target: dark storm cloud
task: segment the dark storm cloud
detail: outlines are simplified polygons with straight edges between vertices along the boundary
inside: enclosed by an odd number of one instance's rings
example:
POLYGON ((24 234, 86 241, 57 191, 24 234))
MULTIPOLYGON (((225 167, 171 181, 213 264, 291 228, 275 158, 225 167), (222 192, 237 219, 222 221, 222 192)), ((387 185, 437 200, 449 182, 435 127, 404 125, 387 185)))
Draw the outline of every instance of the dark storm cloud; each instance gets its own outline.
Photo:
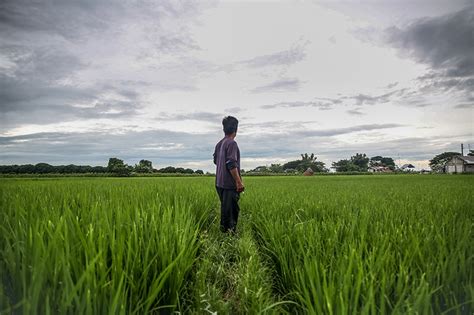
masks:
POLYGON ((428 103, 423 103, 423 95, 430 93, 435 94, 444 93, 463 103, 474 94, 474 5, 470 5, 458 12, 442 16, 419 19, 404 27, 392 27, 386 31, 388 42, 399 50, 402 55, 408 56, 421 63, 428 65, 430 69, 427 74, 418 78, 418 99, 415 106, 428 106, 428 103))
POLYGON ((474 92, 474 5, 471 4, 460 11, 446 15, 419 19, 403 27, 390 27, 385 33, 387 42, 392 46, 397 48, 402 56, 407 56, 430 67, 428 72, 416 80, 416 87, 399 100, 399 104, 418 107, 431 106, 430 102, 426 101, 426 95, 448 95, 456 103, 468 103, 474 92))
POLYGON ((459 77, 472 76, 474 72, 474 6, 472 5, 456 13, 437 17, 426 18, 415 21, 406 27, 402 28, 393 27, 388 30, 389 39, 391 43, 415 59, 420 62, 428 64, 434 69, 443 71, 445 75, 459 77))
POLYGON ((280 92, 297 91, 300 87, 302 83, 299 79, 295 78, 285 78, 273 82, 269 84, 257 87, 251 90, 251 92, 255 93, 276 92, 280 92))
MULTIPOLYGON (((74 48, 93 39, 99 39, 107 34, 117 36, 137 21, 143 22, 138 26, 145 28, 153 47, 145 53, 166 53, 171 54, 194 47, 192 41, 186 28, 180 27, 173 31, 163 30, 162 21, 166 18, 185 18, 197 10, 197 3, 189 1, 178 2, 158 1, 139 1, 119 2, 108 0, 63 1, 47 0, 43 1, 9 0, 0 2, 0 57, 8 62, 0 64, 0 130, 4 131, 23 124, 44 124, 67 121, 77 119, 126 117, 137 114, 142 106, 139 98, 141 89, 153 87, 157 91, 183 90, 188 91, 196 89, 187 82, 174 82, 170 80, 158 82, 111 80, 100 76, 89 82, 78 82, 76 78, 77 74, 91 69, 92 65, 74 48)), ((96 64, 92 70, 99 68, 104 65, 96 64)))
POLYGON ((46 124, 80 119, 112 118, 136 115, 141 107, 139 96, 135 91, 122 88, 115 88, 111 86, 88 88, 66 85, 48 84, 46 80, 42 81, 16 79, 0 75, 0 121, 3 128, 10 128, 20 124, 46 124), (103 93, 114 94, 115 98, 105 97, 103 93))
POLYGON ((197 9, 194 1, 137 1, 119 2, 111 0, 105 0, 97 1, 93 0, 75 1, 46 0, 42 1, 20 0, 5 0, 0 3, 0 28, 4 33, 19 32, 41 32, 55 34, 69 39, 81 36, 87 36, 94 32, 113 27, 123 27, 121 17, 127 16, 131 19, 143 19, 143 16, 156 19, 159 23, 159 18, 165 16, 179 17, 197 9))

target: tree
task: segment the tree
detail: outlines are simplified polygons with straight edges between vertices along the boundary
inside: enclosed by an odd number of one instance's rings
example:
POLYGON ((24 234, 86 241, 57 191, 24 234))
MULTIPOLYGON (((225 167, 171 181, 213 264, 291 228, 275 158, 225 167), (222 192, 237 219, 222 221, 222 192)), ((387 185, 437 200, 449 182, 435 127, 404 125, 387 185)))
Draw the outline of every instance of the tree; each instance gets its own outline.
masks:
POLYGON ((157 171, 159 173, 176 173, 176 168, 172 167, 173 166, 170 166, 162 168, 157 171))
POLYGON ((293 160, 295 161, 290 161, 284 164, 283 167, 284 170, 291 169, 296 169, 301 162, 301 160, 293 160))
POLYGON ((253 172, 266 173, 270 172, 270 171, 269 167, 265 166, 257 166, 256 168, 251 171, 253 172))
POLYGON ((269 168, 269 171, 273 173, 281 173, 283 172, 283 168, 281 164, 271 164, 269 168))
POLYGON ((305 154, 301 154, 301 160, 297 160, 288 162, 286 163, 282 166, 283 170, 284 171, 290 169, 295 169, 301 172, 304 172, 309 166, 315 172, 326 172, 327 170, 324 163, 320 161, 317 161, 317 157, 312 152, 309 156, 308 153, 303 153, 305 154))
POLYGON ((332 165, 332 166, 336 171, 337 172, 352 172, 359 171, 359 168, 350 160, 346 159, 342 159, 337 162, 333 162, 332 165))
POLYGON ((130 169, 128 165, 124 164, 123 160, 116 158, 110 158, 108 163, 108 167, 107 168, 109 172, 117 174, 117 175, 126 176, 130 174, 130 169))
POLYGON ((356 153, 356 155, 352 156, 351 157, 351 163, 355 165, 358 169, 358 171, 363 172, 367 172, 368 165, 369 159, 365 154, 356 153))
POLYGON ((134 170, 139 173, 150 173, 153 171, 152 162, 148 160, 140 160, 138 164, 136 164, 134 170))
POLYGON ((470 156, 474 156, 474 150, 469 150, 470 152, 466 155, 470 156))
POLYGON ((193 170, 189 168, 185 169, 184 169, 183 173, 186 174, 194 174, 194 170, 193 170))
POLYGON ((395 164, 394 160, 390 157, 375 156, 371 158, 370 157, 369 165, 372 167, 380 166, 384 167, 388 167, 393 170, 395 169, 395 164))
POLYGON ((439 154, 434 157, 431 159, 429 164, 432 170, 436 172, 440 172, 444 171, 444 167, 447 162, 451 160, 454 156, 460 156, 461 154, 457 152, 446 152, 439 154))
POLYGON ((204 174, 203 170, 198 169, 198 170, 195 171, 195 174, 203 175, 204 174))
POLYGON ((39 163, 35 165, 35 173, 43 174, 50 173, 54 173, 55 171, 54 165, 53 167, 52 165, 45 163, 39 163))

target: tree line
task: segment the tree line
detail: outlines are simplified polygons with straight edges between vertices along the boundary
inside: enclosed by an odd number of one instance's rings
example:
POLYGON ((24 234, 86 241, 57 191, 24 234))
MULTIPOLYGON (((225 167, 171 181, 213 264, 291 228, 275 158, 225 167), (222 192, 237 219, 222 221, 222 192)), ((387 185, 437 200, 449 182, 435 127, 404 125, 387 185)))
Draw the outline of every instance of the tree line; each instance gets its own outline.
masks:
MULTIPOLYGON (((187 168, 169 166, 158 169, 153 168, 152 162, 148 160, 143 159, 133 166, 126 164, 119 158, 114 157, 109 159, 107 166, 74 165, 74 164, 54 166, 46 163, 19 165, 0 165, 0 174, 82 174, 91 173, 102 174, 109 173, 121 176, 127 176, 133 173, 199 174, 200 175, 205 173, 201 170, 195 170, 187 168)), ((259 174, 272 173, 301 173, 310 168, 317 173, 325 173, 329 171, 324 162, 318 160, 314 153, 305 153, 301 155, 301 159, 294 160, 283 164, 274 164, 256 167, 256 168, 246 172, 242 169, 242 173, 255 173, 259 174)), ((378 167, 393 171, 398 170, 392 157, 375 156, 370 158, 365 153, 357 153, 348 159, 343 159, 332 163, 332 168, 337 172, 343 173, 358 172, 367 172, 369 167, 375 168, 378 167)), ((446 163, 454 157, 461 155, 459 152, 444 152, 437 155, 431 159, 429 164, 433 172, 443 172, 446 163)), ((474 156, 474 150, 470 150, 467 156, 474 156)))
POLYGON ((30 164, 22 165, 0 165, 0 174, 85 174, 89 173, 104 174, 108 173, 123 176, 127 176, 133 173, 165 173, 188 174, 204 174, 203 170, 194 170, 189 168, 175 167, 170 166, 159 169, 154 169, 151 161, 147 160, 140 160, 138 164, 132 165, 125 164, 123 160, 114 157, 109 159, 107 167, 101 166, 77 165, 72 164, 66 165, 59 165, 55 166, 47 163, 30 164))
MULTIPOLYGON (((362 173, 366 172, 371 168, 375 170, 377 169, 384 172, 393 172, 401 170, 395 163, 394 158, 377 155, 369 158, 365 153, 357 153, 346 159, 342 159, 331 164, 331 168, 340 173, 362 173)), ((305 153, 301 155, 301 159, 295 160, 282 164, 272 164, 269 166, 259 166, 247 172, 248 173, 301 173, 310 168, 317 173, 324 173, 329 171, 324 162, 318 161, 316 156, 313 153, 309 154, 305 153)), ((433 172, 444 172, 444 168, 447 162, 455 156, 462 155, 458 152, 444 152, 432 158, 429 162, 429 166, 433 172)), ((470 150, 467 156, 474 156, 474 150, 470 150)))
POLYGON ((110 158, 107 167, 111 173, 114 173, 124 175, 130 174, 131 172, 142 173, 165 173, 188 174, 197 174, 202 175, 205 173, 199 169, 195 171, 189 168, 175 167, 170 166, 159 169, 154 169, 151 161, 147 160, 140 160, 139 163, 134 166, 126 165, 123 160, 116 158, 110 158))
MULTIPOLYGON (((283 164, 272 164, 269 166, 260 166, 248 172, 253 173, 301 173, 305 171, 310 167, 313 172, 320 173, 329 172, 329 168, 327 168, 324 162, 318 160, 314 153, 309 154, 305 153, 301 155, 301 159, 294 160, 283 164)), ((393 159, 389 157, 375 156, 371 158, 367 157, 367 155, 363 153, 357 153, 348 159, 343 159, 332 163, 332 167, 337 172, 367 172, 369 167, 386 167, 391 170, 395 170, 395 163, 393 159)))

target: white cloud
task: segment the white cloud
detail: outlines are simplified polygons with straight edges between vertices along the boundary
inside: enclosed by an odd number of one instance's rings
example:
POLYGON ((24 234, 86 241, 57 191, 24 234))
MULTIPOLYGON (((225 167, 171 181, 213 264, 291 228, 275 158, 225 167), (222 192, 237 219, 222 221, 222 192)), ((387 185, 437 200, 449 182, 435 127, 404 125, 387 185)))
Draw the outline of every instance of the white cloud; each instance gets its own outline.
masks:
MULTIPOLYGON (((167 152, 166 163, 199 166, 211 170, 206 151, 221 137, 221 118, 227 114, 235 114, 241 122, 238 140, 245 158, 244 168, 268 161, 297 158, 301 152, 312 151, 327 161, 343 158, 355 150, 391 155, 400 154, 420 161, 428 159, 437 150, 444 150, 458 141, 473 142, 473 84, 466 78, 448 79, 430 76, 437 63, 421 48, 409 40, 411 31, 425 25, 418 20, 425 12, 433 19, 454 10, 439 2, 427 11, 425 2, 398 3, 383 1, 379 4, 364 3, 367 13, 352 2, 339 4, 300 2, 227 2, 204 4, 197 2, 178 3, 163 1, 156 3, 129 2, 115 6, 104 0, 84 5, 79 2, 65 3, 57 7, 28 7, 17 1, 7 1, 6 5, 16 14, 0 14, 1 35, 0 54, 0 133, 5 137, 34 134, 53 135, 66 131, 73 134, 87 133, 105 141, 107 133, 114 139, 106 149, 118 154, 122 152, 130 159, 140 159, 145 152, 167 152), (378 42, 368 35, 363 41, 357 31, 370 29, 372 34, 382 37, 389 26, 396 26, 394 45, 378 42), (433 139, 443 134, 443 144, 432 145, 434 140, 418 141, 416 155, 404 139, 433 139), (166 132, 164 142, 151 141, 149 135, 158 130, 166 132), (133 149, 133 137, 145 135, 150 141, 133 149), (191 135, 200 144, 195 146, 181 140, 182 134, 191 135), (188 160, 179 158, 173 163, 174 156, 190 147, 188 160), (400 40, 409 46, 412 54, 401 54, 400 40), (117 137, 122 135, 131 149, 125 151, 117 137), (40 10, 44 15, 33 18, 31 10, 40 10), (62 19, 52 19, 59 12, 62 19), (403 26, 411 20, 411 28, 403 26)), ((6 145, 0 163, 13 163, 21 161, 39 162, 57 157, 55 148, 64 149, 59 142, 45 141, 41 147, 28 146, 22 138, 6 145)), ((86 164, 109 154, 104 151, 94 157, 74 151, 86 164)), ((435 49, 438 41, 430 42, 428 47, 435 49)), ((72 141, 70 136, 53 141, 72 141)), ((462 51, 458 56, 471 56, 462 51)))

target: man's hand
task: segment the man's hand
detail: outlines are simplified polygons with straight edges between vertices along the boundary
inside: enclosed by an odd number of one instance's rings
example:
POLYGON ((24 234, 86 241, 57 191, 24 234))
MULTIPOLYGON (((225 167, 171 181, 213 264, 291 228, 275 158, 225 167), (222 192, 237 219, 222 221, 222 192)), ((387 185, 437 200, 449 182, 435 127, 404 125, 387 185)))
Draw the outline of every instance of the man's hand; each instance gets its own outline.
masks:
POLYGON ((235 181, 236 185, 236 191, 239 192, 243 192, 245 188, 243 184, 240 176, 237 170, 237 168, 234 168, 230 170, 230 172, 235 181))
POLYGON ((244 191, 245 189, 245 188, 241 180, 240 180, 236 182, 236 189, 238 193, 239 191, 239 193, 244 191))

